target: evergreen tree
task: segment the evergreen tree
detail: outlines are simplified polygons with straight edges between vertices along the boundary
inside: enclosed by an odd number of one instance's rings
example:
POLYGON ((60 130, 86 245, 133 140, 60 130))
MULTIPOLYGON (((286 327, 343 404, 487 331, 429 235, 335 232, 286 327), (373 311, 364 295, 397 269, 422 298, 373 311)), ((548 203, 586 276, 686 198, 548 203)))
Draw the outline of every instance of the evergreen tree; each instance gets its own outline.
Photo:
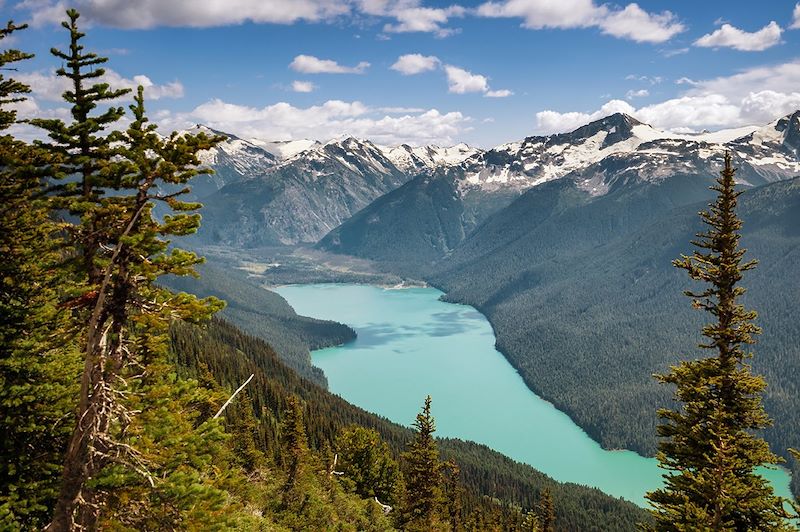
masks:
POLYGON ((107 83, 88 84, 105 73, 102 68, 94 68, 107 60, 85 51, 81 41, 85 35, 77 29, 78 12, 69 9, 64 27, 70 32, 69 52, 51 51, 67 65, 56 73, 70 80, 72 88, 63 94, 71 106, 73 121, 68 124, 54 118, 30 121, 46 130, 53 143, 42 146, 59 159, 47 169, 58 184, 52 189, 50 198, 53 210, 67 212, 79 221, 68 226, 67 255, 74 259, 66 264, 72 273, 72 290, 66 303, 72 309, 74 329, 79 332, 84 361, 76 424, 66 452, 61 486, 51 526, 55 530, 96 526, 102 501, 88 480, 98 477, 105 466, 119 463, 146 475, 147 466, 138 450, 122 440, 135 412, 126 405, 127 384, 161 356, 166 346, 166 330, 171 319, 202 320, 220 306, 214 302, 201 302, 185 294, 175 295, 154 285, 155 280, 163 274, 188 275, 201 260, 194 254, 170 247, 164 236, 190 234, 199 226, 199 215, 186 213, 200 206, 177 199, 189 189, 181 188, 169 195, 160 190, 183 186, 197 173, 197 152, 211 147, 219 140, 200 135, 160 137, 146 117, 141 87, 131 110, 135 119, 125 133, 107 134, 107 129, 122 117, 124 110, 113 106, 99 113, 97 106, 127 94, 128 90, 111 90, 107 83), (163 201, 178 214, 164 216, 160 222, 152 214, 155 201, 163 201))
POLYGON ((303 415, 302 405, 296 396, 289 396, 284 414, 281 438, 282 442, 281 455, 287 477, 283 488, 284 498, 284 506, 289 507, 298 502, 298 498, 302 495, 298 489, 304 474, 309 451, 303 415))
MULTIPOLYGON (((53 340, 55 334, 65 323, 57 305, 56 289, 60 279, 54 267, 58 260, 56 241, 57 226, 51 221, 47 204, 43 196, 43 182, 37 168, 48 160, 45 153, 12 137, 6 132, 16 121, 16 112, 10 105, 22 100, 29 87, 4 75, 4 71, 14 70, 15 64, 33 56, 13 49, 0 51, 0 257, 0 412, 0 522, 0 528, 39 528, 47 522, 50 507, 58 490, 61 455, 73 425, 67 416, 77 394, 76 380, 79 370, 77 353, 53 340)), ((14 32, 26 28, 9 22, 5 28, 0 28, 0 43, 14 32)))
POLYGON ((738 285, 744 272, 755 267, 756 261, 743 262, 745 251, 739 247, 741 223, 735 212, 740 191, 736 191, 730 154, 726 154, 724 168, 712 189, 719 195, 708 211, 699 214, 709 230, 698 235, 693 254, 673 261, 676 267, 687 271, 691 279, 708 283, 708 287, 700 292, 686 291, 694 307, 709 312, 715 320, 703 327, 702 333, 708 340, 699 347, 715 352, 711 357, 682 362, 672 368, 669 374, 656 376, 660 382, 676 385, 675 398, 683 404, 679 410, 661 409, 658 414, 666 421, 657 428, 661 438, 658 456, 661 466, 670 473, 664 475, 666 486, 647 495, 654 507, 655 529, 685 531, 692 530, 782 530, 787 528, 781 499, 773 494, 771 485, 754 471, 758 466, 778 464, 779 458, 770 451, 767 443, 753 432, 769 426, 770 421, 762 405, 761 395, 767 383, 759 376, 754 376, 747 361, 753 355, 744 348, 760 330, 753 322, 757 314, 737 302, 746 290, 738 285))
POLYGON ((414 423, 415 433, 414 438, 408 445, 408 449, 403 455, 405 467, 403 476, 406 480, 407 494, 403 516, 406 530, 431 530, 439 528, 441 507, 443 501, 442 492, 442 475, 437 446, 433 434, 435 430, 434 419, 431 414, 431 397, 427 395, 422 411, 417 415, 414 423))
POLYGON ((522 532, 542 532, 542 529, 540 525, 539 519, 535 511, 531 510, 525 514, 521 527, 522 532))
POLYGON ((456 532, 464 530, 463 516, 465 491, 460 476, 460 469, 455 461, 451 459, 443 463, 443 495, 450 528, 451 531, 456 532))
POLYGON ((542 532, 555 532, 555 506, 551 492, 546 488, 541 491, 540 499, 537 505, 536 513, 538 518, 539 528, 542 532))
POLYGON ((337 439, 336 446, 338 453, 337 470, 344 474, 339 479, 347 485, 352 485, 352 490, 363 498, 370 498, 377 497, 381 503, 393 506, 397 504, 402 486, 402 480, 398 465, 392 456, 388 445, 382 441, 376 430, 358 426, 351 426, 342 430, 337 439))

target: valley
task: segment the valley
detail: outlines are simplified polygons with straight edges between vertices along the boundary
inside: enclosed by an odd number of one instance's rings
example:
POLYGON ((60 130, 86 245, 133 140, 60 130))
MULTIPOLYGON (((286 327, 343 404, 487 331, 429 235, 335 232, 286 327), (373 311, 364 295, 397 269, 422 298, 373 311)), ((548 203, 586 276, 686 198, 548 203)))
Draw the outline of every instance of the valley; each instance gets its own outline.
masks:
MULTIPOLYGON (((777 280, 796 276, 795 267, 798 189, 800 113, 790 114, 767 125, 702 135, 680 135, 657 130, 625 115, 612 115, 566 134, 530 138, 488 150, 459 150, 461 156, 406 167, 369 142, 346 139, 353 151, 342 153, 343 144, 318 145, 279 164, 298 170, 321 158, 350 164, 347 190, 360 191, 360 182, 374 182, 377 167, 383 165, 382 180, 413 167, 383 194, 341 216, 340 226, 288 246, 271 237, 229 237, 216 232, 216 215, 209 216, 196 243, 216 267, 237 269, 250 282, 267 286, 335 282, 394 286, 402 281, 425 282, 444 290, 446 300, 472 305, 486 315, 497 335, 497 346, 531 390, 553 403, 606 449, 627 448, 649 457, 655 452, 656 409, 668 403, 669 390, 651 379, 698 343, 701 319, 681 294, 689 285, 670 265, 700 228, 696 214, 712 196, 709 188, 726 150, 732 152, 743 191, 744 244, 764 265, 751 274, 747 303, 761 311, 767 332, 756 347, 756 370, 764 373, 769 383, 765 405, 777 424, 765 433, 777 452, 790 460, 787 465, 797 471, 785 449, 800 446, 796 381, 787 377, 797 373, 800 360, 791 342, 799 333, 791 309, 798 296, 796 283, 776 294, 777 280)), ((227 201, 228 185, 202 200, 218 212, 243 212, 227 201)), ((268 235, 275 227, 269 220, 250 227, 248 215, 229 222, 268 235)), ((317 182, 313 171, 298 181, 317 182)), ((338 191, 324 201, 340 204, 338 191)), ((257 182, 247 178, 241 182, 255 188, 257 182)), ((279 202, 295 205, 285 196, 279 202)))

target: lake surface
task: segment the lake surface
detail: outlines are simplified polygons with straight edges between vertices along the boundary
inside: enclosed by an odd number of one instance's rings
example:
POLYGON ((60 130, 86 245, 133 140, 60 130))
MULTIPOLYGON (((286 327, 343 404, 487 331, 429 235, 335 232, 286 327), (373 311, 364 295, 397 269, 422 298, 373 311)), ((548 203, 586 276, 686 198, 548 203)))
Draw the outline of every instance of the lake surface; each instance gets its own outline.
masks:
MULTIPOLYGON (((517 372, 494 347, 495 337, 487 319, 472 307, 438 301, 443 292, 430 288, 388 289, 364 285, 319 284, 286 286, 276 289, 301 315, 338 321, 352 326, 358 333, 358 339, 343 346, 314 351, 312 360, 327 376, 330 390, 351 403, 410 427, 428 394, 432 395, 432 409, 439 436, 455 437, 482 443, 518 461, 527 463, 557 480, 589 485, 644 506, 646 492, 660 486, 662 473, 655 459, 643 457, 631 451, 605 451, 567 416, 529 390, 517 372)), ((788 472, 782 470, 764 472, 781 496, 790 497, 788 472)))

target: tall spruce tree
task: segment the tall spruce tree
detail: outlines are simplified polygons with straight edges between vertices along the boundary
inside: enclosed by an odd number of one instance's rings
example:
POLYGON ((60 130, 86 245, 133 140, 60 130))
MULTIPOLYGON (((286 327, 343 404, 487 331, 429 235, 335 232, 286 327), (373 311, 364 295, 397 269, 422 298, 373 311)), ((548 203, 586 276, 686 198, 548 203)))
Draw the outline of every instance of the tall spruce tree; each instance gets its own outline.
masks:
POLYGON ((536 512, 539 524, 539 529, 543 532, 555 532, 555 507, 552 495, 548 488, 544 488, 541 493, 537 505, 536 512))
MULTIPOLYGON (((57 307, 56 291, 60 278, 54 266, 58 263, 57 226, 50 218, 47 202, 43 196, 44 184, 36 168, 48 162, 47 154, 7 133, 18 118, 12 104, 21 101, 30 88, 3 73, 16 69, 17 63, 33 56, 16 50, 0 50, 0 257, 0 412, 0 524, 0 529, 37 529, 47 523, 51 505, 58 491, 62 453, 72 428, 68 415, 77 394, 76 378, 79 372, 77 352, 55 341, 56 332, 64 325, 63 314, 57 307)), ((0 28, 0 43, 14 32, 26 28, 9 22, 5 28, 0 28)))
POLYGON ((64 93, 65 100, 72 105, 72 123, 50 118, 30 121, 46 130, 52 142, 42 146, 60 160, 49 167, 51 177, 59 183, 51 189, 50 201, 55 212, 68 212, 76 222, 68 225, 66 253, 72 282, 66 305, 72 308, 74 329, 79 332, 84 364, 75 426, 65 455, 61 487, 50 528, 65 531, 79 526, 92 529, 97 525, 104 492, 91 483, 107 465, 123 465, 146 476, 149 467, 142 453, 124 439, 136 411, 126 404, 128 382, 138 379, 163 353, 167 343, 166 330, 171 319, 202 320, 220 306, 214 302, 201 302, 185 294, 175 295, 153 284, 163 274, 188 275, 201 260, 194 254, 170 247, 164 237, 185 235, 197 230, 200 216, 186 212, 196 210, 200 205, 180 201, 179 196, 189 190, 183 185, 200 172, 197 152, 212 147, 219 139, 197 136, 172 134, 169 138, 161 138, 146 118, 141 87, 131 110, 135 119, 125 133, 108 133, 108 129, 124 114, 122 109, 113 106, 101 111, 97 107, 128 93, 128 89, 113 90, 104 82, 89 84, 105 73, 99 66, 107 59, 84 51, 76 10, 68 10, 68 21, 63 24, 70 34, 69 52, 51 51, 66 64, 56 73, 71 80, 71 89, 64 93), (155 201, 162 201, 177 213, 158 220, 152 213, 155 201))
POLYGON ((666 421, 657 428, 661 438, 658 456, 661 465, 666 471, 664 488, 648 493, 647 497, 654 506, 655 529, 669 531, 711 530, 716 531, 783 530, 788 528, 781 498, 774 495, 771 485, 754 470, 760 466, 777 464, 779 459, 755 432, 770 425, 770 421, 762 405, 761 396, 766 384, 762 377, 753 375, 748 361, 753 355, 743 347, 754 342, 753 336, 761 331, 753 322, 757 315, 754 311, 745 309, 738 300, 746 291, 739 284, 745 272, 755 267, 756 261, 744 261, 745 250, 739 247, 741 221, 736 214, 737 199, 742 191, 736 191, 730 154, 726 154, 724 168, 712 189, 719 195, 708 211, 699 214, 709 229, 692 242, 697 248, 690 257, 685 255, 673 262, 676 267, 687 271, 691 279, 710 285, 700 292, 688 291, 693 307, 710 313, 715 320, 703 327, 702 334, 707 340, 699 346, 715 353, 710 357, 682 362, 665 375, 657 375, 658 381, 676 386, 675 397, 682 405, 677 410, 661 409, 658 415, 666 421))
POLYGON ((431 413, 431 397, 427 395, 421 412, 417 415, 414 423, 415 433, 414 438, 408 445, 408 449, 403 455, 405 468, 404 473, 407 490, 407 498, 403 513, 404 527, 409 530, 433 530, 441 528, 440 516, 443 501, 442 484, 442 468, 436 443, 433 434, 435 430, 435 423, 431 413))
POLYGON ((307 463, 309 452, 301 401, 295 396, 290 396, 285 409, 281 436, 282 444, 281 455, 287 477, 283 489, 283 504, 285 508, 290 508, 296 505, 302 498, 299 488, 301 486, 307 463))

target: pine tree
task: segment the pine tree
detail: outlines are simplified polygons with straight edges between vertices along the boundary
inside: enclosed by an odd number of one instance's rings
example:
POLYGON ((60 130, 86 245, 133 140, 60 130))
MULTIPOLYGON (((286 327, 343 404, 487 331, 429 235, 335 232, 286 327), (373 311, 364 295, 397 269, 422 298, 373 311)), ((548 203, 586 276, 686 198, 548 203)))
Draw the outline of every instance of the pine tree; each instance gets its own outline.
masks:
POLYGON ((738 285, 745 272, 755 267, 756 261, 743 262, 745 251, 739 247, 741 223, 735 212, 740 192, 736 190, 730 155, 726 154, 724 168, 712 189, 719 195, 708 211, 699 214, 710 230, 699 234, 694 244, 698 249, 690 256, 683 255, 672 264, 687 271, 691 279, 708 283, 708 287, 700 292, 686 291, 694 307, 709 312, 715 321, 704 326, 702 333, 708 340, 699 347, 715 352, 709 357, 680 363, 672 367, 669 374, 657 376, 659 382, 676 385, 675 398, 683 404, 679 410, 661 409, 658 414, 666 421, 657 428, 661 438, 658 456, 661 466, 669 472, 664 475, 666 486, 647 495, 654 507, 655 529, 685 531, 692 530, 782 530, 787 528, 781 499, 773 494, 771 485, 754 470, 760 466, 777 464, 780 459, 770 451, 767 443, 753 432, 769 426, 770 421, 762 405, 761 396, 766 384, 762 377, 753 375, 747 360, 753 356, 743 347, 754 342, 753 336, 761 331, 753 322, 757 314, 737 302, 746 290, 738 285))
MULTIPOLYGON (((37 167, 47 162, 46 153, 5 133, 16 121, 16 112, 10 105, 21 100, 30 88, 2 73, 33 56, 16 50, 3 50, 0 54, 0 258, 0 402, 0 517, 0 529, 36 529, 46 524, 52 502, 57 494, 62 452, 73 427, 67 415, 77 394, 76 380, 79 370, 77 353, 54 342, 55 333, 64 325, 63 312, 59 312, 55 290, 60 281, 54 266, 58 260, 56 241, 56 225, 50 220, 47 203, 42 196, 44 185, 37 167)), ((5 28, 0 28, 0 43, 14 32, 26 28, 9 22, 5 28)))
POLYGON ((464 530, 463 516, 465 491, 460 478, 460 469, 455 461, 451 459, 443 463, 443 491, 444 501, 451 531, 456 532, 464 530))
POLYGON ((377 431, 359 426, 351 426, 343 429, 337 438, 336 447, 338 454, 337 470, 344 474, 339 479, 347 485, 352 485, 352 491, 364 498, 370 498, 377 497, 381 503, 395 506, 399 499, 399 493, 402 488, 402 482, 398 464, 394 459, 387 444, 382 441, 377 431))
POLYGON ((547 487, 541 491, 540 499, 537 505, 536 513, 538 518, 539 528, 542 532, 555 532, 555 507, 552 495, 547 487))
POLYGON ((435 423, 431 413, 431 397, 427 396, 421 413, 417 414, 414 424, 415 432, 414 439, 409 443, 407 451, 403 455, 407 494, 407 499, 403 514, 406 530, 434 530, 440 526, 440 513, 443 500, 442 493, 442 475, 437 446, 433 434, 435 430, 435 423))
POLYGON ((525 513, 521 527, 522 532, 542 532, 542 528, 541 528, 538 515, 535 511, 532 510, 525 513))
POLYGON ((161 357, 167 344, 167 328, 172 319, 202 320, 221 306, 213 301, 200 302, 185 294, 173 294, 153 284, 163 274, 188 275, 201 260, 195 254, 172 248, 164 236, 194 233, 199 224, 199 215, 186 213, 200 206, 177 199, 189 190, 184 187, 168 195, 162 189, 181 187, 200 172, 197 152, 211 147, 220 139, 189 135, 161 138, 146 118, 141 86, 131 109, 134 120, 125 133, 108 133, 107 129, 122 117, 124 110, 113 106, 96 113, 97 106, 125 95, 129 90, 111 90, 107 83, 88 84, 105 73, 99 66, 107 59, 85 51, 81 41, 85 35, 77 29, 78 12, 69 9, 64 27, 70 32, 69 52, 51 51, 67 65, 56 73, 69 79, 73 86, 63 96, 71 105, 73 121, 68 124, 56 119, 39 119, 30 122, 46 130, 53 143, 42 145, 58 160, 47 168, 52 179, 58 180, 49 197, 53 211, 66 211, 80 221, 67 227, 69 237, 65 251, 72 282, 65 304, 72 309, 74 329, 79 332, 84 364, 75 428, 66 451, 60 491, 51 525, 52 530, 66 530, 78 526, 95 528, 103 500, 88 480, 98 477, 106 465, 123 465, 146 475, 148 467, 139 451, 123 440, 135 411, 126 405, 127 385, 161 357), (152 214, 155 201, 162 201, 176 213, 157 220, 152 214))
POLYGON ((286 481, 283 488, 284 499, 283 501, 284 507, 290 507, 297 503, 301 495, 298 490, 304 474, 309 452, 307 439, 303 417, 302 405, 296 396, 290 396, 285 409, 281 436, 282 442, 281 456, 286 472, 286 481))

